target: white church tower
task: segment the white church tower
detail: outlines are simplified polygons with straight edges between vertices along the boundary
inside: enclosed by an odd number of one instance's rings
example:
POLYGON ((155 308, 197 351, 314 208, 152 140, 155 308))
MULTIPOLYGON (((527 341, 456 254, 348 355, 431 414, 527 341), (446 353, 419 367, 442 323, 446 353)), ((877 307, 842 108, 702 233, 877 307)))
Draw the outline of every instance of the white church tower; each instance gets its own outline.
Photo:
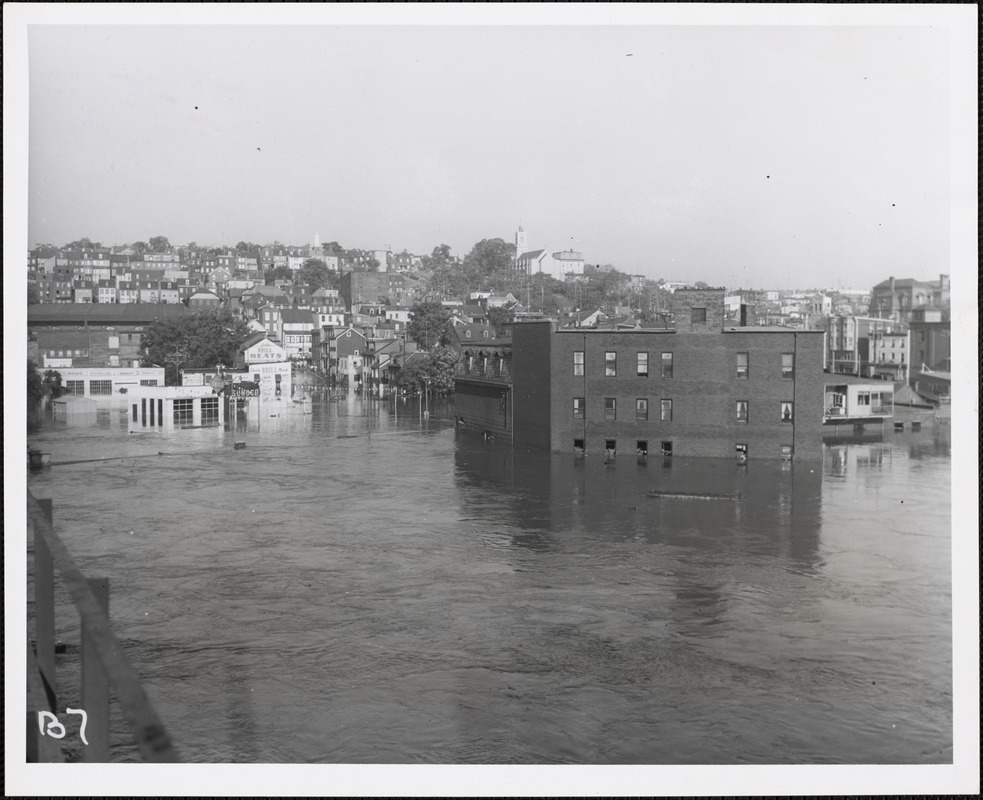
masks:
POLYGON ((526 234, 522 225, 521 221, 515 234, 515 244, 516 248, 515 253, 515 264, 517 267, 520 257, 528 250, 526 234))

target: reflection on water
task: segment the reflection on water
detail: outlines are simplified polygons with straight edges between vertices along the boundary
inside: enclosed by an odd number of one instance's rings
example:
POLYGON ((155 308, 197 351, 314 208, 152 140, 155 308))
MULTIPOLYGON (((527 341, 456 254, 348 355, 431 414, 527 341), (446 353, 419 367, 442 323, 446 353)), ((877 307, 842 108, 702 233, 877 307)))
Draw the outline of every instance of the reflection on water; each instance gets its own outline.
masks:
POLYGON ((821 466, 687 459, 586 458, 530 452, 454 431, 452 406, 431 399, 429 419, 414 402, 349 399, 293 404, 238 419, 231 428, 130 435, 117 412, 101 412, 94 427, 49 426, 32 438, 56 465, 29 480, 35 495, 54 499, 56 523, 81 565, 112 578, 114 624, 186 759, 203 761, 371 763, 946 763, 952 756, 949 459, 947 432, 927 429, 874 442, 829 444, 821 466), (711 499, 648 496, 652 490, 734 496, 711 499))

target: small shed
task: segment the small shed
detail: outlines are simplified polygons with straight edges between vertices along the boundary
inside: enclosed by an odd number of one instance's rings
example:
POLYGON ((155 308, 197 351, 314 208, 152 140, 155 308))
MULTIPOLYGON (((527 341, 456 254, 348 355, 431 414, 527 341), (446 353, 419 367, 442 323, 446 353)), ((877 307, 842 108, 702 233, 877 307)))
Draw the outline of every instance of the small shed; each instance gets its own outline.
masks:
POLYGON ((71 423, 90 423, 95 421, 97 413, 97 401, 89 397, 73 395, 65 395, 52 400, 52 406, 55 420, 71 423))

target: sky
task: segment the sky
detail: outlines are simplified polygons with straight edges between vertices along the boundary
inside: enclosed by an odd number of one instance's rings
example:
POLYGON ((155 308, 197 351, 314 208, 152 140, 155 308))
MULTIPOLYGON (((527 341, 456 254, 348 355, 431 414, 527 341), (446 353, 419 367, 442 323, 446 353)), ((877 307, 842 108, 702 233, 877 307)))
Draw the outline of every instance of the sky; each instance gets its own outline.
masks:
POLYGON ((712 25, 72 25, 29 27, 29 244, 61 245, 84 236, 112 245, 164 235, 174 244, 309 243, 315 234, 344 246, 426 254, 443 242, 462 257, 481 238, 513 240, 521 222, 531 249, 578 250, 587 261, 650 277, 750 288, 870 287, 890 275, 930 280, 950 271, 949 39, 945 26, 712 25))

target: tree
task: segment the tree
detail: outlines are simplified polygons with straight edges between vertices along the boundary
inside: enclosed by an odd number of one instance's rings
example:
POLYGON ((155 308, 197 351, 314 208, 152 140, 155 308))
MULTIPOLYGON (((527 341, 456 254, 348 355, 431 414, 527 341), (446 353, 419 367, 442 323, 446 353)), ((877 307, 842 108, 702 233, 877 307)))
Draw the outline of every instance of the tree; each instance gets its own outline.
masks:
POLYGON ((455 261, 451 255, 450 248, 447 244, 442 244, 433 248, 431 254, 422 257, 421 262, 423 269, 431 274, 430 283, 432 290, 442 295, 446 295, 453 281, 454 276, 457 271, 455 261))
POLYGON ((484 239, 475 244, 472 249, 464 259, 463 265, 465 274, 474 279, 479 289, 500 282, 506 281, 514 276, 515 250, 515 245, 507 242, 500 238, 484 239))
POLYGON ((496 338, 509 338, 511 335, 511 325, 514 321, 514 310, 501 307, 497 307, 489 308, 487 312, 488 319, 493 331, 492 335, 496 338))
POLYGON ((149 243, 152 253, 163 253, 170 252, 171 246, 167 237, 163 236, 150 237, 149 243))
POLYGON ((35 416, 40 406, 48 400, 62 396, 65 392, 63 385, 62 377, 59 372, 52 370, 47 370, 42 374, 33 359, 27 359, 27 412, 29 417, 35 416))
POLYGON ((143 366, 165 365, 168 386, 178 384, 179 368, 208 368, 221 364, 230 366, 234 363, 238 349, 251 332, 245 321, 232 315, 227 309, 203 311, 181 317, 157 321, 147 329, 142 362, 143 366), (166 358, 176 352, 184 356, 179 363, 168 362, 166 358))
POLYGON ((266 285, 273 285, 276 280, 291 280, 295 277, 293 272, 288 266, 279 266, 264 272, 264 280, 266 285))
POLYGON ((439 394, 450 394, 454 388, 454 375, 458 357, 457 352, 451 347, 438 347, 431 353, 426 354, 423 358, 415 359, 400 370, 398 384, 400 388, 412 393, 420 393, 427 391, 439 394))
POLYGON ((143 241, 138 241, 129 245, 136 253, 136 254, 141 256, 145 254, 149 248, 148 244, 143 241))
POLYGON ((38 288, 35 282, 29 282, 27 286, 27 301, 28 305, 40 303, 40 297, 38 288))
POLYGON ((450 311, 439 303, 430 301, 416 304, 410 310, 410 318, 407 328, 407 334, 422 350, 429 350, 439 345, 449 345, 453 335, 450 311))
POLYGON ((102 247, 101 243, 97 242, 92 242, 88 237, 83 237, 78 240, 73 241, 65 245, 64 249, 71 250, 88 250, 97 249, 102 247))
POLYGON ((33 359, 27 359, 27 409, 29 414, 35 412, 43 397, 43 386, 41 376, 33 359))
POLYGON ((326 287, 332 283, 332 272, 322 259, 310 258, 305 260, 296 275, 296 282, 309 285, 314 289, 326 287))

